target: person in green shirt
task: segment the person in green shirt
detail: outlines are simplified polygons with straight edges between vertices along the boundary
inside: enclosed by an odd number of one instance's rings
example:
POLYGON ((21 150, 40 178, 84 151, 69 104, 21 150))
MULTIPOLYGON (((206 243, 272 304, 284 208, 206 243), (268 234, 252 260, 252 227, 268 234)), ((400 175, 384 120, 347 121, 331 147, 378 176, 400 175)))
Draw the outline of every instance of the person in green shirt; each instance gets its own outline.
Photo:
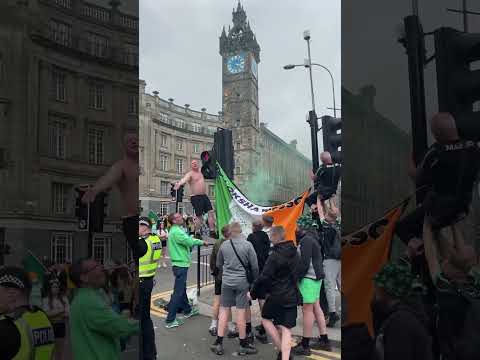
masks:
POLYGON ((172 270, 175 277, 174 290, 168 308, 168 315, 166 321, 166 328, 171 328, 180 326, 184 322, 176 318, 177 313, 179 309, 183 310, 185 319, 198 314, 198 309, 192 308, 189 303, 186 293, 186 285, 189 268, 191 264, 191 250, 194 245, 205 245, 204 241, 196 239, 188 235, 182 227, 184 220, 182 215, 178 213, 169 215, 169 221, 172 225, 169 231, 167 246, 172 265, 172 270))
POLYGON ((101 288, 105 285, 106 277, 103 266, 92 259, 82 259, 72 265, 70 272, 71 279, 77 287, 72 301, 70 310, 71 340, 74 359, 105 360, 119 360, 121 351, 120 339, 139 333, 140 329, 138 321, 128 319, 114 312, 112 308, 106 303, 101 293, 101 288))

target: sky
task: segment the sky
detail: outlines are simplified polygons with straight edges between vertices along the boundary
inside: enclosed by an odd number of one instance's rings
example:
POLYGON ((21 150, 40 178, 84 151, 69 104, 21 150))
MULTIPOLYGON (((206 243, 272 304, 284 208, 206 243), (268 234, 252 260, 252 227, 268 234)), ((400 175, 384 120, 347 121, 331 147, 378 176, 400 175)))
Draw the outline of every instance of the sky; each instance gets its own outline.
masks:
MULTIPOLYGON (((258 67, 260 122, 268 123, 267 127, 287 142, 297 139, 299 151, 311 159, 310 129, 306 121, 306 113, 312 108, 308 70, 302 67, 287 71, 282 68, 287 64, 302 64, 307 56, 307 45, 303 37, 303 30, 310 29, 312 61, 323 65, 330 69, 335 80, 336 102, 340 108, 341 58, 341 13, 340 0, 329 1, 309 0, 298 1, 294 0, 243 0, 241 1, 261 49, 258 67)), ((219 54, 219 37, 224 25, 227 30, 232 21, 232 9, 237 6, 237 0, 140 0, 140 78, 147 82, 146 92, 158 91, 161 98, 174 98, 174 102, 179 105, 189 104, 194 111, 205 107, 209 113, 217 114, 222 105, 222 60, 219 54)), ((333 106, 331 79, 323 68, 314 67, 313 78, 316 110, 318 115, 333 115, 333 111, 326 108, 333 106)), ((319 148, 322 149, 321 131, 319 137, 319 148)))

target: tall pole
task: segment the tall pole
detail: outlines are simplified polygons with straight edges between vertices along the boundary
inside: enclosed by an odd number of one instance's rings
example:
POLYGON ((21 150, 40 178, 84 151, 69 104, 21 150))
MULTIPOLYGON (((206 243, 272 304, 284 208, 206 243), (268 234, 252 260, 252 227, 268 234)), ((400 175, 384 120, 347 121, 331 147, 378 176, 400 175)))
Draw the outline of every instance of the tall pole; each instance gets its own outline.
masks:
POLYGON ((327 71, 331 79, 332 87, 332 94, 333 104, 334 118, 336 118, 336 109, 335 90, 334 80, 333 76, 331 72, 326 66, 317 63, 313 63, 310 65, 315 65, 321 67, 327 71))
POLYGON ((309 73, 310 80, 311 94, 312 106, 312 110, 315 111, 315 106, 314 93, 313 86, 312 67, 310 45, 310 37, 309 35, 306 39, 307 43, 308 51, 309 73))
POLYGON ((466 33, 468 33, 468 15, 467 4, 467 0, 463 0, 463 13, 464 31, 466 33))

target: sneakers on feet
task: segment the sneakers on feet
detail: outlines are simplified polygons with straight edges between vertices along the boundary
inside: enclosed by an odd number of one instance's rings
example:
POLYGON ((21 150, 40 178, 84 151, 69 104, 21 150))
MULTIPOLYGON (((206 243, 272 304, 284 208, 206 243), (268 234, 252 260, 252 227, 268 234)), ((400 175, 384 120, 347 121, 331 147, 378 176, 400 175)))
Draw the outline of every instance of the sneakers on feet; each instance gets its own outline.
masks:
POLYGON ((291 351, 294 355, 305 356, 310 356, 311 354, 311 350, 309 347, 305 347, 300 343, 291 349, 291 351))
POLYGON ((196 308, 191 308, 191 309, 190 313, 186 314, 184 314, 184 318, 186 319, 200 314, 198 309, 196 308))
POLYGON ((267 344, 268 342, 268 338, 266 334, 258 333, 258 331, 255 337, 255 338, 263 344, 267 344))
POLYGON ((318 338, 316 342, 315 340, 311 345, 311 348, 317 350, 321 350, 330 352, 332 349, 331 344, 329 339, 323 340, 320 338, 318 338))
POLYGON ((215 343, 210 346, 211 351, 215 353, 217 355, 223 355, 224 353, 224 349, 222 344, 219 344, 215 343))
POLYGON ((336 312, 332 312, 334 313, 330 313, 329 318, 327 325, 327 327, 335 327, 335 325, 340 319, 336 312))
POLYGON ((238 351, 238 355, 241 356, 256 354, 258 353, 258 351, 252 344, 248 344, 245 346, 240 346, 238 351))
POLYGON ((213 327, 209 328, 209 331, 210 335, 216 337, 217 335, 217 329, 216 327, 213 327))
POLYGON ((173 320, 175 321, 170 322, 166 322, 165 327, 165 328, 169 329, 181 326, 184 322, 178 319, 173 320))
POLYGON ((229 330, 228 333, 227 337, 231 339, 233 338, 237 338, 239 335, 238 331, 234 330, 236 331, 233 331, 229 330))
POLYGON ((249 333, 251 334, 247 334, 247 337, 248 343, 253 345, 255 340, 255 335, 254 337, 253 333, 249 333))

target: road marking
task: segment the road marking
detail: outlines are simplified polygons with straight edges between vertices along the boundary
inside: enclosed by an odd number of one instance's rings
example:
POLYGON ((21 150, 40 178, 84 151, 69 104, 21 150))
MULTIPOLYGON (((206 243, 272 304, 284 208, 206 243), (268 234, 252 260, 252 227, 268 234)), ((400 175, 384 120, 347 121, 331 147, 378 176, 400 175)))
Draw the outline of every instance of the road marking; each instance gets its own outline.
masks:
POLYGON ((312 350, 312 354, 309 356, 306 357, 312 359, 317 360, 330 360, 341 359, 341 354, 330 352, 323 351, 319 350, 312 350))

